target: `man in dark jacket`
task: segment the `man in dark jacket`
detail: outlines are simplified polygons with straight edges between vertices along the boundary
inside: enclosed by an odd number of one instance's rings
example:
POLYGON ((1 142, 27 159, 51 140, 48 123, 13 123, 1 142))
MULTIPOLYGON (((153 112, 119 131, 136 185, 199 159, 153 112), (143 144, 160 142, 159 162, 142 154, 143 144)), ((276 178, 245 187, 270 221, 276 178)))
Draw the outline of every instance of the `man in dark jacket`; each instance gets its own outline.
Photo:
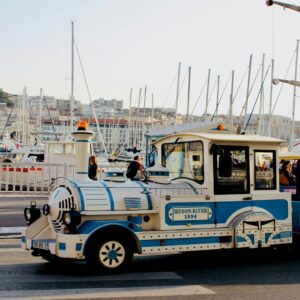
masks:
POLYGON ((127 169, 126 176, 128 178, 132 180, 139 180, 142 178, 139 178, 140 174, 143 176, 144 176, 145 170, 143 165, 142 164, 140 156, 135 156, 133 161, 131 162, 130 163, 127 169))

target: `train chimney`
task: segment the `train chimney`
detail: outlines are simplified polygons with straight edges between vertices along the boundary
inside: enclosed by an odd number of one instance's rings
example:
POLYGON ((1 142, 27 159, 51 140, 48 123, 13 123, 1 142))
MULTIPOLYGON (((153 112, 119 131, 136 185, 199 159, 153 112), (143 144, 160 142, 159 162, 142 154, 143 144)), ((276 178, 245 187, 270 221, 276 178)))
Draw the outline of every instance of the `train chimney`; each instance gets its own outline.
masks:
POLYGON ((76 161, 76 177, 78 180, 82 180, 86 181, 90 180, 88 176, 88 167, 90 152, 90 140, 93 135, 93 133, 92 132, 87 130, 87 123, 82 121, 78 123, 78 127, 76 131, 72 133, 73 136, 75 141, 76 161))

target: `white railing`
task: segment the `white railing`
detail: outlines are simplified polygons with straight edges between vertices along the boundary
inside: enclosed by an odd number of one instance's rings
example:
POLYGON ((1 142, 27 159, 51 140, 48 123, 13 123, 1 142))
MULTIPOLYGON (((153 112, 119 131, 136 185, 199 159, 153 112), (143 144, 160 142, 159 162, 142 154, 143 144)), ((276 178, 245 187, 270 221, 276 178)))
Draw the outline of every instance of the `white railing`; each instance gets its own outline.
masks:
POLYGON ((37 193, 48 194, 51 190, 54 179, 60 177, 70 177, 74 178, 75 174, 75 166, 64 164, 33 163, 0 163, 0 177, 1 185, 0 194, 6 192, 13 192, 22 194, 26 193, 27 194, 37 193))

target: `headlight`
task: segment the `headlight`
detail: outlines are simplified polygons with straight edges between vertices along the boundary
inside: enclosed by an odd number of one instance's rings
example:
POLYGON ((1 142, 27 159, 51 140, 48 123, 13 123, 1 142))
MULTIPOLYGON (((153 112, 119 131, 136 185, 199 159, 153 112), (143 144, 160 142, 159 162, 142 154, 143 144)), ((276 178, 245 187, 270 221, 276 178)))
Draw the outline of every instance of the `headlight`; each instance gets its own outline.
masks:
POLYGON ((31 204, 30 208, 25 208, 24 211, 24 216, 27 224, 29 225, 36 221, 39 217, 40 219, 41 212, 40 214, 40 209, 36 207, 36 202, 32 201, 31 204))
POLYGON ((25 208, 24 212, 24 216, 26 220, 26 221, 30 221, 31 219, 31 215, 30 208, 25 208))
POLYGON ((68 211, 64 213, 64 217, 63 220, 65 225, 72 226, 76 226, 80 224, 81 220, 81 216, 79 212, 77 211, 75 211, 71 210, 73 211, 68 211))
POLYGON ((70 225, 72 221, 72 219, 70 213, 71 212, 66 212, 64 215, 64 222, 66 225, 70 225))

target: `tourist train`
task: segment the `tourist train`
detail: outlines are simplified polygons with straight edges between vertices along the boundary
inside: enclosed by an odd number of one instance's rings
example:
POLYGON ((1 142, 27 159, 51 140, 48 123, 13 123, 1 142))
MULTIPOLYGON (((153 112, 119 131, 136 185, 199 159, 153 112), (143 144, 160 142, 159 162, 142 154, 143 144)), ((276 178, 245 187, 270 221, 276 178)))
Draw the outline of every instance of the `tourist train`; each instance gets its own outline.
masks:
POLYGON ((266 137, 241 134, 234 134, 223 125, 171 134, 154 141, 151 148, 155 150, 155 164, 147 169, 147 179, 142 181, 120 181, 112 176, 103 181, 94 181, 88 178, 88 161, 90 142, 92 134, 82 122, 73 134, 76 148, 76 178, 57 178, 47 204, 40 210, 34 202, 23 211, 27 224, 22 233, 22 247, 36 256, 40 256, 47 260, 61 259, 84 260, 96 269, 113 272, 118 271, 128 265, 134 255, 187 252, 192 251, 244 248, 267 248, 292 244, 294 236, 300 232, 299 216, 300 208, 297 201, 292 202, 290 192, 280 192, 278 171, 279 161, 279 151, 282 140, 266 137))

